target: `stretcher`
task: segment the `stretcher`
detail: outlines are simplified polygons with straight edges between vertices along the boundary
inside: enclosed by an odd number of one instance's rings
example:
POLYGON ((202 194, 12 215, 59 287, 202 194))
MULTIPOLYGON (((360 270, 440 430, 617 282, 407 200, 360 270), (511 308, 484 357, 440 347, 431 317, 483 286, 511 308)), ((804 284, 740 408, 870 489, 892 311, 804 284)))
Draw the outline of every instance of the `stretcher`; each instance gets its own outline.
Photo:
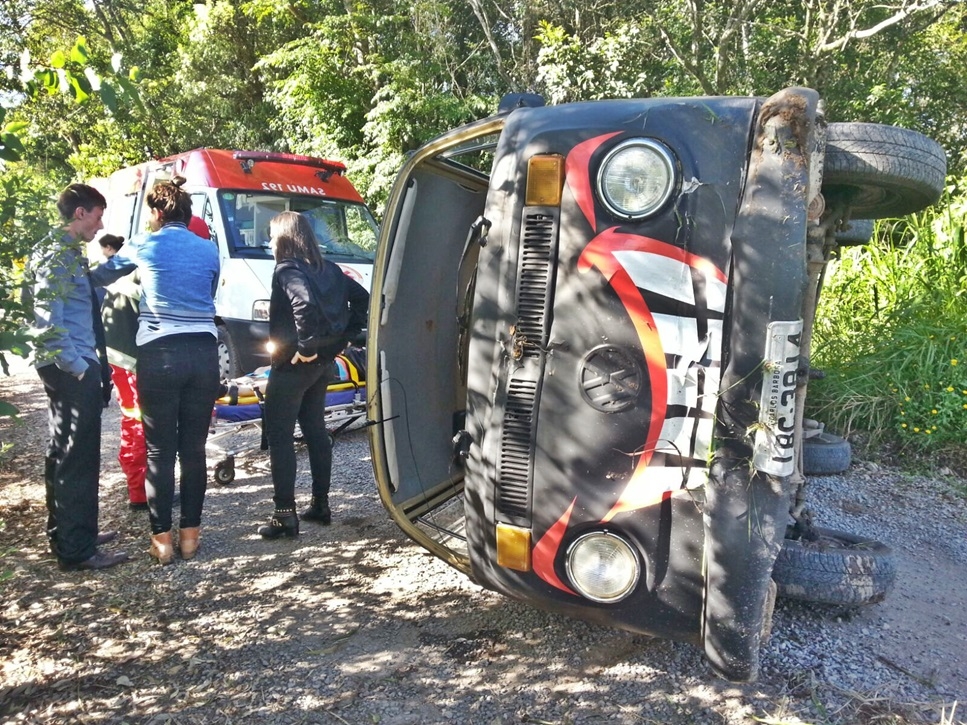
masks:
MULTIPOLYGON (((238 388, 251 389, 253 394, 243 397, 228 395, 218 399, 214 405, 206 448, 210 456, 219 456, 213 470, 213 480, 220 485, 229 485, 234 481, 236 460, 256 452, 267 450, 263 427, 264 405, 263 392, 271 369, 266 366, 251 374, 234 380, 232 384, 238 388), (226 447, 221 444, 227 439, 233 441, 250 431, 258 432, 257 442, 244 438, 247 442, 226 447)), ((334 361, 334 377, 327 390, 325 422, 331 439, 366 417, 366 390, 364 366, 365 350, 356 348, 337 356, 334 361)), ((296 441, 302 439, 297 426, 296 441)))

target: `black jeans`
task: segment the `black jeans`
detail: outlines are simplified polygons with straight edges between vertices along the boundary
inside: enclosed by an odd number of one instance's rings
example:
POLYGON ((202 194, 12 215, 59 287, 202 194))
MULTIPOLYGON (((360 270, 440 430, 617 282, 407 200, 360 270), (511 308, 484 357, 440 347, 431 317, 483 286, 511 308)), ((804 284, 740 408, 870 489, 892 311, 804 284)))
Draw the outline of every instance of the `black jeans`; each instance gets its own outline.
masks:
POLYGON ((325 403, 327 387, 332 375, 332 360, 320 362, 292 364, 286 363, 270 372, 265 393, 265 430, 268 443, 276 509, 295 508, 296 458, 293 439, 295 423, 297 419, 308 450, 312 483, 312 496, 325 497, 329 493, 332 463, 331 440, 325 426, 325 403))
POLYGON ((53 365, 37 368, 49 401, 49 440, 45 462, 46 503, 48 511, 47 534, 53 550, 63 564, 81 563, 95 554, 98 522, 98 491, 100 458, 102 399, 99 364, 89 359, 90 366, 81 380, 53 365))
POLYGON ((205 446, 214 403, 219 391, 219 375, 216 338, 207 332, 165 336, 138 347, 137 385, 147 450, 146 490, 152 534, 167 532, 172 528, 172 506, 175 483, 174 475, 176 455, 180 463, 181 509, 180 527, 198 527, 200 523, 207 483, 207 470, 205 446))

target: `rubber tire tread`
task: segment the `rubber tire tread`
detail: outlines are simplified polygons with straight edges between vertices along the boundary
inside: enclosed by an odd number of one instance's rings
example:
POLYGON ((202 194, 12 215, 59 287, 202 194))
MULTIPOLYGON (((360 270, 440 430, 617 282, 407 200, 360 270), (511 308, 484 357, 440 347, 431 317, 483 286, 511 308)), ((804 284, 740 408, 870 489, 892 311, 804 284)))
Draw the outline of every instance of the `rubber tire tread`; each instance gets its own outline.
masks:
POLYGON ((896 562, 891 549, 878 541, 834 530, 815 527, 815 531, 821 535, 821 541, 813 543, 785 538, 773 570, 773 579, 776 583, 778 596, 789 599, 829 605, 861 606, 881 602, 891 590, 896 579, 896 562))
POLYGON ((808 475, 831 475, 841 473, 848 469, 852 461, 852 452, 850 443, 845 438, 823 431, 820 435, 803 439, 803 474, 808 475))
POLYGON ((943 191, 946 172, 946 157, 941 145, 917 132, 898 127, 871 123, 830 123, 828 127, 822 192, 829 198, 846 195, 851 199, 850 215, 855 218, 870 219, 901 216, 921 210, 937 201, 943 191))
POLYGON ((219 351, 219 374, 221 379, 233 379, 245 374, 240 368, 240 359, 238 349, 225 326, 218 325, 217 328, 217 340, 219 346, 224 345, 226 348, 229 360, 228 370, 222 370, 221 363, 221 351, 219 351))

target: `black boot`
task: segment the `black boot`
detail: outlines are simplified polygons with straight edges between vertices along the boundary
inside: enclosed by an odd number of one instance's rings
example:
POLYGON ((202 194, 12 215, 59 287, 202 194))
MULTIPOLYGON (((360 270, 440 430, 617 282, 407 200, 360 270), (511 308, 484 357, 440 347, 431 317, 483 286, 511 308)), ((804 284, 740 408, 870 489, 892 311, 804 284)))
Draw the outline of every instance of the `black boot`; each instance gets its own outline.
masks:
POLYGON ((312 496, 309 507, 304 510, 302 514, 302 519, 319 523, 323 525, 330 525, 332 520, 331 511, 328 500, 328 496, 316 497, 318 496, 312 496))
POLYGON ((299 521, 294 508, 287 509, 276 509, 273 514, 267 525, 259 526, 258 531, 259 535, 267 539, 275 539, 281 536, 290 537, 298 536, 299 532, 299 521))

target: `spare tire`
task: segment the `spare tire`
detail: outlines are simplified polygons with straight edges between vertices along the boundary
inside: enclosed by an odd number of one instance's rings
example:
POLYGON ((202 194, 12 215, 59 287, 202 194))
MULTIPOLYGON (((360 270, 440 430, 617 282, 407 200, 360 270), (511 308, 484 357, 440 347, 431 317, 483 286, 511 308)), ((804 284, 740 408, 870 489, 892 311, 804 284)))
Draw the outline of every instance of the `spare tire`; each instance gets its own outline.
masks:
POLYGON ((776 583, 778 596, 790 599, 832 605, 861 606, 882 601, 892 588, 896 575, 896 562, 890 548, 877 541, 834 530, 814 527, 810 530, 818 536, 814 541, 786 538, 773 568, 773 579, 776 583))
POLYGON ((841 473, 847 470, 851 464, 851 445, 847 439, 824 431, 816 435, 811 436, 803 439, 803 474, 808 475, 831 475, 841 473))
POLYGON ((946 172, 946 158, 942 147, 931 139, 917 132, 898 127, 867 123, 829 123, 828 128, 823 179, 823 193, 827 201, 839 199, 849 204, 851 217, 866 219, 897 217, 923 209, 938 200, 944 187, 946 172))

